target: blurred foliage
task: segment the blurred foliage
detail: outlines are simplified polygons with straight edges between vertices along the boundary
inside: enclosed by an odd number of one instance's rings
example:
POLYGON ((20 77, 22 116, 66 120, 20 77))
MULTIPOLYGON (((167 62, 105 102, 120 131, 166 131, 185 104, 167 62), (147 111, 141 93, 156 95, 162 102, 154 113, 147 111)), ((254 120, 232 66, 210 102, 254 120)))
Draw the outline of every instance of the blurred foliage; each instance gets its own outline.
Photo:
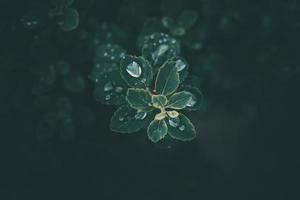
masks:
MULTIPOLYGON (((22 174, 23 166, 38 172, 36 176, 51 171, 50 176, 56 177, 59 170, 66 172, 75 168, 70 157, 75 159, 77 173, 79 169, 90 171, 87 164, 102 168, 104 173, 95 176, 109 187, 126 186, 127 182, 112 182, 110 175, 106 175, 107 171, 114 170, 114 177, 121 176, 125 172, 115 167, 120 165, 135 169, 139 165, 155 167, 157 175, 166 177, 167 182, 159 182, 159 189, 170 182, 186 184, 186 187, 174 186, 171 190, 183 192, 175 196, 168 193, 164 198, 183 199, 192 191, 196 193, 199 187, 223 187, 210 182, 218 182, 219 165, 214 170, 202 164, 203 159, 208 163, 205 153, 211 141, 196 140, 185 146, 185 151, 171 147, 183 145, 169 139, 157 144, 152 144, 142 135, 126 139, 111 134, 108 126, 110 117, 115 109, 102 105, 97 101, 106 102, 101 93, 103 84, 110 80, 114 80, 113 73, 106 71, 107 77, 97 80, 98 75, 105 73, 96 67, 104 61, 114 72, 122 54, 140 55, 144 37, 154 32, 160 32, 171 35, 181 44, 180 55, 187 61, 189 70, 188 83, 181 88, 193 90, 190 85, 200 88, 205 100, 199 112, 194 112, 191 119, 200 131, 201 139, 209 137, 204 131, 227 129, 229 134, 238 126, 244 126, 244 136, 232 136, 228 141, 223 138, 218 138, 220 143, 226 143, 232 151, 232 138, 239 137, 241 144, 236 145, 239 150, 242 168, 248 169, 253 168, 260 169, 260 164, 273 169, 268 162, 278 162, 273 154, 280 154, 286 162, 295 152, 294 146, 300 146, 290 137, 284 137, 281 133, 292 133, 286 129, 294 127, 292 123, 299 119, 294 105, 300 102, 292 95, 298 92, 300 72, 299 49, 300 21, 300 2, 295 0, 279 1, 199 0, 157 0, 153 1, 141 0, 54 0, 48 1, 32 0, 0 1, 0 64, 1 112, 1 117, 8 142, 10 151, 19 153, 17 170, 22 174), (218 125, 230 121, 232 116, 240 120, 256 123, 252 126, 237 120, 233 127, 218 127, 218 125), (171 160, 187 161, 190 170, 186 168, 185 173, 178 174, 177 162, 171 160), (160 151, 172 148, 178 155, 169 155, 165 157, 153 149, 160 151), (94 165, 94 161, 99 155, 105 160, 94 165), (186 151, 197 164, 185 157, 186 151), (128 146, 139 147, 142 151, 138 152, 128 146), (209 119, 214 120, 207 126, 202 125, 209 119), (210 171, 212 177, 199 171, 210 171), (127 154, 136 156, 121 156, 120 151, 127 154), (282 143, 287 143, 284 150, 280 148, 282 143), (211 118, 215 112, 219 120, 211 118), (141 159, 139 163, 134 162, 137 157, 141 159), (247 135, 251 129, 253 136, 247 135), (137 166, 129 166, 130 161, 137 166), (113 164, 108 166, 107 159, 113 164), (243 156, 251 157, 247 161, 243 156), (199 179, 208 181, 199 183, 199 179), (172 168, 166 163, 170 161, 172 168)), ((119 82, 114 88, 119 91, 118 96, 110 97, 115 105, 121 105, 124 100, 124 82, 119 82)), ((135 186, 139 188, 136 192, 142 196, 145 191, 150 199, 158 199, 157 195, 141 187, 148 188, 138 181, 135 186)), ((239 182, 250 178, 249 188, 256 186, 253 174, 243 175, 237 173, 235 181, 239 182)), ((16 199, 15 190, 21 189, 26 190, 25 184, 28 177, 20 177, 25 185, 12 184, 11 198, 16 199)), ((211 197, 213 191, 208 189, 200 195, 211 197)), ((282 188, 270 186, 263 190, 275 191, 282 188)), ((109 199, 113 194, 106 191, 103 195, 104 199, 109 199)), ((148 179, 157 183, 156 179, 149 172, 148 179)), ((276 182, 269 173, 264 179, 276 182)), ((224 146, 211 153, 226 151, 224 146)), ((246 193, 237 183, 241 196, 246 193)), ((222 164, 226 163, 223 153, 220 157, 222 164)), ((36 178, 31 180, 39 184, 42 178, 36 178)), ((72 180, 73 175, 69 174, 68 180, 72 180)), ((53 185, 58 181, 53 177, 53 185)), ((264 172, 258 172, 258 178, 264 172)), ((64 188, 64 182, 58 183, 64 188)), ((72 191, 78 188, 68 188, 72 191)))

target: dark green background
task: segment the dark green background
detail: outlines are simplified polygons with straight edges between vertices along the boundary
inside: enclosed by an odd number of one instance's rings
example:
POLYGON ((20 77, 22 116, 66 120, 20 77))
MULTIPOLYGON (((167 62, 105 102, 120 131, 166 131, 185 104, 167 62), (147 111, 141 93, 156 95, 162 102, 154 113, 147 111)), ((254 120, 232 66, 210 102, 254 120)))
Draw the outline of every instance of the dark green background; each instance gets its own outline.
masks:
MULTIPOLYGON (((203 49, 196 51, 183 47, 183 55, 191 65, 191 72, 201 78, 201 88, 207 101, 205 108, 190 115, 197 129, 197 138, 191 142, 173 144, 169 150, 164 144, 154 145, 147 138, 145 132, 128 135, 120 135, 109 131, 109 121, 115 107, 104 106, 93 99, 93 85, 87 78, 93 66, 93 51, 81 37, 84 32, 88 36, 94 32, 94 23, 111 22, 120 26, 130 37, 123 45, 133 54, 139 54, 136 48, 136 38, 146 17, 163 16, 159 1, 75 0, 73 7, 77 9, 80 15, 80 25, 76 30, 69 32, 61 31, 55 21, 47 18, 47 13, 51 7, 50 1, 32 0, 5 1, 0 0, 0 118, 1 150, 1 195, 3 200, 37 199, 41 200, 66 199, 199 199, 296 199, 299 192, 299 180, 297 174, 299 167, 299 113, 297 107, 299 103, 299 69, 300 2, 296 0, 257 1, 221 0, 183 1, 181 8, 198 10, 199 14, 199 22, 195 28, 207 34, 202 38, 203 49), (66 140, 61 140, 57 135, 46 141, 41 142, 36 139, 37 124, 43 114, 52 110, 52 106, 41 109, 36 106, 36 96, 31 93, 35 77, 31 67, 50 64, 62 60, 69 62, 71 67, 79 71, 86 79, 86 89, 80 93, 67 92, 58 85, 47 93, 47 98, 52 99, 61 96, 69 97, 75 111, 76 133, 66 140), (41 20, 37 27, 27 29, 20 20, 29 14, 41 20), (44 43, 31 52, 34 37, 45 35, 44 43), (220 27, 220 21, 225 18, 230 20, 224 28, 220 27), (263 19, 272 19, 269 24, 263 25, 263 19)), ((176 10, 175 1, 169 1, 168 8, 176 10)))

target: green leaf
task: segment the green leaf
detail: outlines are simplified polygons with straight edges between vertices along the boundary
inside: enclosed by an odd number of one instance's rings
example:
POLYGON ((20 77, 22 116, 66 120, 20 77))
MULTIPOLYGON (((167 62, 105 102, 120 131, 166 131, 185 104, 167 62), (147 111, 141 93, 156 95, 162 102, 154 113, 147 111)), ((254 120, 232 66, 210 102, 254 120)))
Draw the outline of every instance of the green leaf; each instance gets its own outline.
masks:
POLYGON ((67 31, 71 31, 77 28, 79 24, 79 14, 76 9, 72 8, 66 8, 64 11, 64 13, 63 20, 59 22, 58 23, 62 30, 67 31))
POLYGON ((152 68, 148 62, 147 60, 146 60, 142 57, 138 57, 126 55, 121 60, 121 64, 120 62, 121 68, 121 75, 124 80, 130 87, 141 88, 145 88, 149 87, 152 82, 153 77, 152 68))
POLYGON ((152 142, 156 143, 162 139, 166 136, 168 132, 168 128, 166 123, 165 120, 153 120, 148 127, 147 131, 148 137, 152 142))
POLYGON ((198 13, 196 11, 190 10, 187 10, 183 11, 177 19, 177 22, 178 26, 179 26, 185 29, 186 30, 191 28, 196 22, 198 18, 198 13))
POLYGON ((144 58, 148 60, 153 67, 155 71, 160 67, 168 60, 180 54, 180 45, 176 39, 172 37, 171 38, 168 34, 162 33, 154 33, 144 38, 144 44, 142 50, 142 54, 144 58))
POLYGON ((156 78, 155 87, 155 89, 158 94, 162 94, 166 96, 171 94, 176 91, 176 90, 178 87, 180 82, 179 78, 179 74, 176 68, 175 67, 176 62, 171 61, 164 64, 159 70, 158 74, 156 78))
POLYGON ((133 88, 129 88, 127 92, 127 94, 126 99, 130 106, 135 109, 140 110, 147 111, 151 110, 151 95, 149 91, 144 89, 133 88))
POLYGON ((183 141, 189 141, 195 138, 196 136, 196 131, 194 126, 191 122, 185 115, 181 114, 176 118, 169 118, 168 121, 168 133, 172 138, 183 141))
POLYGON ((182 92, 175 93, 170 97, 169 102, 167 106, 169 108, 178 109, 182 109, 186 107, 190 102, 193 97, 193 94, 189 92, 185 91, 180 91, 182 92))
POLYGON ((115 112, 111 120, 110 127, 112 131, 120 133, 132 133, 137 132, 142 129, 146 127, 150 122, 150 121, 153 117, 151 113, 142 112, 144 113, 142 113, 132 108, 127 105, 123 105, 115 112))
POLYGON ((168 102, 167 97, 163 95, 153 95, 152 98, 152 103, 155 108, 159 108, 159 109, 164 107, 168 102))
POLYGON ((203 100, 204 98, 202 92, 196 87, 188 85, 184 85, 178 90, 181 91, 187 91, 191 93, 192 95, 192 97, 188 103, 187 103, 185 108, 184 109, 184 110, 193 111, 199 110, 202 106, 203 100))
POLYGON ((95 68, 99 68, 103 70, 107 69, 105 68, 106 64, 115 64, 119 66, 121 58, 123 58, 124 57, 126 52, 121 46, 113 44, 103 44, 105 45, 100 45, 96 47, 94 59, 94 64, 95 68))
POLYGON ((119 68, 114 65, 106 65, 109 66, 113 66, 110 68, 111 69, 104 72, 100 73, 90 77, 95 83, 94 96, 96 100, 101 102, 102 104, 109 105, 120 105, 126 103, 125 97, 126 95, 127 88, 126 84, 121 77, 120 74, 119 68))

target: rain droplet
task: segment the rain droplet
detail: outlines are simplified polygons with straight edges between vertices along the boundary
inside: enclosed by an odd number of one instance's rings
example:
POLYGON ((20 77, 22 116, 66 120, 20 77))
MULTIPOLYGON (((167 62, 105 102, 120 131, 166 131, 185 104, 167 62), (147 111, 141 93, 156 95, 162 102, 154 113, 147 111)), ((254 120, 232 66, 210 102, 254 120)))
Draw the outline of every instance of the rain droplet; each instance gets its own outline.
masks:
POLYGON ((124 117, 123 116, 119 116, 119 121, 124 121, 124 117))
POLYGON ((119 86, 115 88, 115 92, 120 93, 123 91, 123 88, 119 86))
POLYGON ((110 91, 113 89, 112 81, 111 83, 110 81, 108 82, 104 85, 104 90, 105 92, 110 91))
POLYGON ((105 99, 106 101, 110 100, 111 96, 110 95, 106 95, 105 99))
POLYGON ((185 125, 181 125, 179 128, 180 131, 184 131, 185 129, 185 125))
POLYGON ((104 54, 105 57, 109 55, 108 54, 106 51, 104 54))
POLYGON ((193 95, 191 99, 190 97, 190 99, 186 105, 188 107, 193 107, 197 102, 194 96, 193 95))
POLYGON ((148 115, 147 114, 146 112, 137 112, 135 115, 135 119, 140 119, 141 120, 146 119, 144 118, 148 115))
POLYGON ((141 72, 141 68, 140 65, 136 62, 134 61, 128 65, 126 69, 126 70, 129 74, 130 75, 133 77, 137 78, 141 76, 142 70, 141 72))
POLYGON ((176 118, 169 118, 168 123, 169 121, 170 126, 174 127, 174 128, 179 126, 180 120, 177 116, 176 118))
POLYGON ((185 62, 184 62, 180 59, 179 58, 176 62, 175 67, 176 67, 178 72, 179 72, 186 68, 186 66, 185 62))

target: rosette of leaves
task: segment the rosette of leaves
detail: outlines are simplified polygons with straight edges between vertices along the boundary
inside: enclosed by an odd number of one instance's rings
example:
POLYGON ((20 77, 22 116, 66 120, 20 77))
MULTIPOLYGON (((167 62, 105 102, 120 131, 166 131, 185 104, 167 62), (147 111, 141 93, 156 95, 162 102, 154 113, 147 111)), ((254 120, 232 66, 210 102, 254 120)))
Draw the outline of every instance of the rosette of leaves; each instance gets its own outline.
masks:
POLYGON ((73 9, 72 5, 74 2, 74 0, 52 0, 52 2, 54 6, 54 8, 50 10, 48 15, 57 19, 59 21, 57 22, 61 29, 65 31, 71 31, 77 28, 79 24, 79 15, 78 11, 74 8, 73 9))
POLYGON ((146 128, 148 137, 151 141, 155 143, 163 139, 168 135, 172 138, 183 141, 189 141, 195 138, 196 134, 195 128, 191 121, 181 112, 184 110, 197 110, 199 107, 201 98, 197 97, 199 90, 191 86, 186 86, 180 87, 180 72, 174 59, 169 59, 162 64, 157 73, 154 72, 150 63, 143 57, 138 57, 127 55, 121 60, 120 67, 121 77, 128 87, 126 94, 126 103, 120 107, 114 114, 111 120, 111 130, 120 133, 134 133, 146 128))

